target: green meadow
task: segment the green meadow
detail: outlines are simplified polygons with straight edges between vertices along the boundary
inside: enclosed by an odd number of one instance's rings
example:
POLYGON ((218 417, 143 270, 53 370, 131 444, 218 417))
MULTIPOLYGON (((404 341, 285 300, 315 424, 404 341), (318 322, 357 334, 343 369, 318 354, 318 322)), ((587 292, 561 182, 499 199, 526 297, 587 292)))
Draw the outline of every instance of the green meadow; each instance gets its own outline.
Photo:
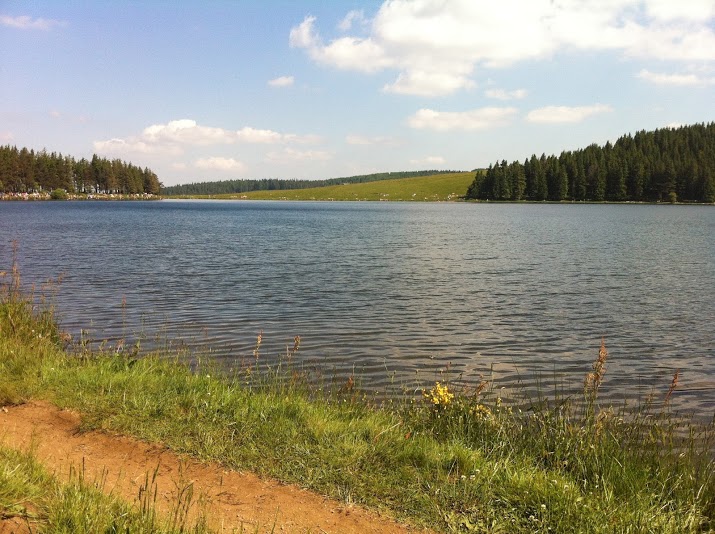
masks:
POLYGON ((451 174, 443 174, 421 177, 384 180, 364 183, 337 185, 305 189, 260 191, 212 196, 209 198, 228 199, 281 200, 299 200, 308 201, 312 200, 331 201, 447 201, 456 200, 464 196, 469 186, 474 180, 474 172, 464 172, 451 174))

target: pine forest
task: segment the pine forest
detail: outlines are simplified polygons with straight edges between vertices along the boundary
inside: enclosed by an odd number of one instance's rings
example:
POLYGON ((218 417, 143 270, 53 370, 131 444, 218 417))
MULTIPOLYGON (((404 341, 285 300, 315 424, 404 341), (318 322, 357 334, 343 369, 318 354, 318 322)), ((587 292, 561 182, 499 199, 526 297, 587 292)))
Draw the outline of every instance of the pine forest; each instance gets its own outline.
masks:
POLYGON ((522 163, 515 161, 509 164, 504 160, 478 172, 466 195, 467 199, 507 201, 576 201, 715 202, 715 123, 709 123, 639 132, 634 135, 623 135, 613 145, 609 142, 602 146, 593 144, 584 149, 562 152, 559 156, 533 155, 522 163))
POLYGON ((0 193, 35 193, 44 191, 63 190, 70 193, 102 194, 145 194, 158 195, 161 191, 161 185, 156 174, 147 168, 142 168, 118 159, 110 160, 94 155, 90 161, 83 158, 79 160, 53 152, 37 151, 7 145, 0 147, 0 193))

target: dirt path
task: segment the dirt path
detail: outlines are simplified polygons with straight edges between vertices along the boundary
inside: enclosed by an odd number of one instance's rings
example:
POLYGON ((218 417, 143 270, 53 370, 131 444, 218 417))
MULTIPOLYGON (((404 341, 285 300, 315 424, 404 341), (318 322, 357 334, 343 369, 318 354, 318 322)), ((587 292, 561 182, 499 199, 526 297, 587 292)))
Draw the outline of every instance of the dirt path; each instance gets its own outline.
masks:
POLYGON ((221 532, 244 529, 252 532, 257 524, 261 531, 270 531, 275 525, 275 532, 384 533, 411 532, 408 528, 357 507, 349 507, 294 486, 260 479, 253 474, 228 470, 216 464, 206 464, 178 456, 166 448, 123 437, 98 432, 78 433, 80 416, 43 402, 34 402, 0 411, 0 443, 24 450, 34 443, 38 459, 59 477, 68 478, 71 469, 84 469, 85 479, 91 481, 105 479, 104 489, 137 505, 140 488, 157 469, 156 483, 158 490, 157 508, 163 513, 169 513, 176 504, 179 491, 193 483, 194 504, 191 510, 194 515, 203 506, 211 527, 221 532))

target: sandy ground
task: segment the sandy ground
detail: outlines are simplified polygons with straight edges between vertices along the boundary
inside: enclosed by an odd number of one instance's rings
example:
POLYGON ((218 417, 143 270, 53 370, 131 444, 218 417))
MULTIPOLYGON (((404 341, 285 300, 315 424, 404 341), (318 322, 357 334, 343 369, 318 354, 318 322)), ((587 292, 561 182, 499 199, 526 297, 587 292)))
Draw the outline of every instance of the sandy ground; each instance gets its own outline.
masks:
MULTIPOLYGON (((177 455, 166 448, 125 437, 98 432, 79 433, 79 415, 43 402, 32 402, 23 405, 0 410, 0 443, 22 450, 35 449, 37 458, 52 472, 62 479, 68 479, 71 470, 83 470, 86 481, 104 481, 103 489, 138 505, 140 489, 156 470, 157 506, 160 513, 169 514, 175 509, 179 493, 192 484, 193 490, 193 503, 189 513, 194 517, 203 510, 211 527, 220 532, 244 531, 253 532, 257 525, 260 531, 328 533, 394 533, 415 532, 409 528, 358 507, 347 506, 297 487, 259 478, 251 473, 231 471, 216 464, 207 464, 177 455)), ((23 533, 34 531, 33 525, 16 519, 0 520, 0 534, 23 533)))

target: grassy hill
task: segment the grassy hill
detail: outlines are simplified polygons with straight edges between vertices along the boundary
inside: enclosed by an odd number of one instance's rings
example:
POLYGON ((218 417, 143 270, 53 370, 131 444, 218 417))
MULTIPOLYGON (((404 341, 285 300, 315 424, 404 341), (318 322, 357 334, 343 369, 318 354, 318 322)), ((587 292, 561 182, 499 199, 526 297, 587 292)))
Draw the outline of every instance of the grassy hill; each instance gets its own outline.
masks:
POLYGON ((465 195, 467 189, 474 179, 474 172, 462 172, 460 173, 434 175, 422 177, 383 180, 375 182, 327 186, 306 189, 288 190, 255 191, 251 192, 210 196, 201 198, 272 200, 323 200, 346 201, 443 201, 454 200, 465 195))
POLYGON ((337 177, 322 179, 300 179, 272 178, 227 180, 191 183, 162 187, 162 194, 169 196, 182 196, 240 194, 253 191, 286 190, 303 189, 338 185, 364 183, 385 180, 420 177, 461 172, 454 170, 420 170, 418 171, 392 171, 360 175, 337 177))

